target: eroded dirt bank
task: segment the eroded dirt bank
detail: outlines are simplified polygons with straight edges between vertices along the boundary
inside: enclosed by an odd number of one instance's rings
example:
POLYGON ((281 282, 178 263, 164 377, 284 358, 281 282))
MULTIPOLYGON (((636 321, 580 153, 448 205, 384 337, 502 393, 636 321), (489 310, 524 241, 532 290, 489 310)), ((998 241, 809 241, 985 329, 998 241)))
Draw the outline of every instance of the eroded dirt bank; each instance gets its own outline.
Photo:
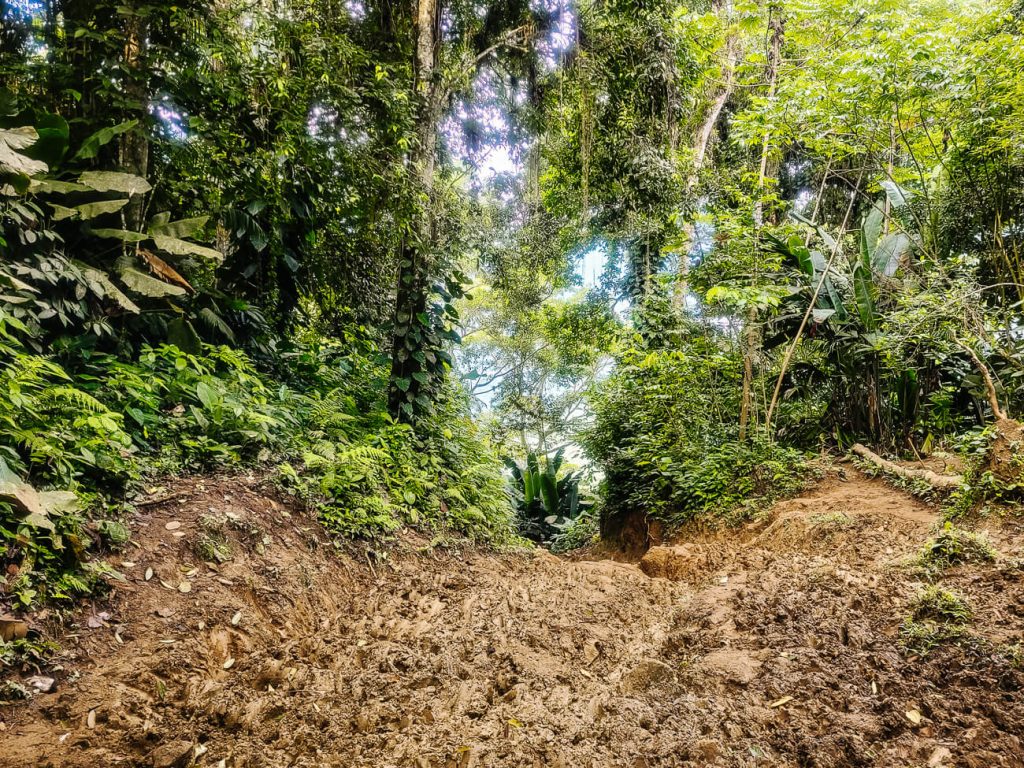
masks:
POLYGON ((0 711, 0 762, 6 766, 293 766, 593 766, 1024 766, 1024 676, 995 648, 1024 639, 1024 572, 1016 561, 1023 536, 1008 525, 991 535, 1002 556, 997 563, 956 569, 943 580, 969 597, 976 614, 970 631, 981 640, 913 660, 898 648, 897 631, 921 582, 902 564, 926 542, 936 520, 932 510, 876 481, 852 473, 777 507, 769 520, 733 533, 700 536, 675 553, 670 579, 649 577, 634 564, 561 560, 545 553, 502 556, 428 552, 423 541, 405 539, 383 559, 334 554, 314 522, 243 478, 190 481, 174 499, 147 507, 121 569, 129 578, 110 602, 83 613, 65 638, 57 691, 0 711))

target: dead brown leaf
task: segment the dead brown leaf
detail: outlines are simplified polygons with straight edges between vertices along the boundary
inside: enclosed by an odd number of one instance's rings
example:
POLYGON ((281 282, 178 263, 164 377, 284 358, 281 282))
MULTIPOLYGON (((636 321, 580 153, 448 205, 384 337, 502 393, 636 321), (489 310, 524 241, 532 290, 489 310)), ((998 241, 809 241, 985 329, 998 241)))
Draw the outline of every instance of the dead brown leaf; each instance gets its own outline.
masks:
POLYGON ((165 261, 158 256, 147 250, 143 249, 139 249, 139 254, 153 273, 157 277, 165 281, 178 286, 190 292, 195 292, 193 287, 175 270, 165 261))

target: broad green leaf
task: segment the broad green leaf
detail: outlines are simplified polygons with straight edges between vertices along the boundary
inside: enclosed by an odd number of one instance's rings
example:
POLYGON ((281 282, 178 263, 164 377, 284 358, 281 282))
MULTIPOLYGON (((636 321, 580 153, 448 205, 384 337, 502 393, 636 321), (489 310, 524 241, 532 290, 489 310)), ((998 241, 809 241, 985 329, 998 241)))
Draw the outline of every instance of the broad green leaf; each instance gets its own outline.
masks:
POLYGON ((141 311, 136 304, 116 286, 106 273, 77 261, 74 264, 82 270, 83 275, 89 286, 94 292, 113 301, 124 310, 137 315, 141 311))
POLYGON ((216 406, 218 399, 216 391, 210 385, 205 382, 199 382, 196 387, 196 391, 197 397, 206 410, 211 410, 216 406))
POLYGON ((101 148, 119 135, 127 132, 138 126, 138 120, 130 120, 111 127, 104 128, 88 137, 83 143, 75 155, 73 160, 85 160, 95 158, 101 148))
POLYGON ((911 191, 900 186, 894 182, 889 180, 881 181, 880 184, 893 207, 898 208, 905 206, 913 195, 911 191))
POLYGON ((897 270, 904 255, 909 252, 913 242, 905 233, 893 233, 884 237, 878 244, 872 258, 872 268, 877 272, 887 276, 893 276, 897 270))
POLYGON ((38 492, 32 485, 25 482, 12 472, 4 461, 0 458, 0 500, 7 502, 22 516, 20 521, 33 527, 40 528, 53 532, 55 528, 50 515, 75 511, 78 507, 78 500, 74 493, 65 491, 38 492))
POLYGON ((90 233, 95 236, 106 239, 116 239, 125 242, 139 243, 149 238, 144 234, 125 230, 106 228, 100 228, 96 229, 90 229, 90 233))
POLYGON ((875 249, 880 238, 884 221, 884 216, 880 201, 872 205, 872 208, 865 218, 862 228, 862 246, 869 262, 872 260, 875 249))
POLYGON ((814 273, 814 266, 811 258, 811 254, 807 247, 803 244, 802 240, 798 235, 794 235, 789 238, 787 245, 789 251, 796 260, 801 271, 811 277, 814 273))
POLYGON ((77 217, 81 214, 76 208, 70 208, 54 203, 48 203, 54 212, 52 217, 54 221, 60 221, 77 217))
POLYGON ((123 283, 131 290, 139 294, 152 298, 160 298, 172 296, 182 296, 186 294, 185 289, 162 281, 133 268, 125 268, 119 275, 123 283))
POLYGON ((43 178, 44 179, 33 179, 30 184, 29 190, 34 193, 53 193, 66 194, 74 192, 90 191, 90 188, 84 185, 75 183, 43 178))
POLYGON ((169 222, 169 214, 160 214, 152 218, 148 231, 151 235, 179 239, 191 237, 203 228, 210 217, 205 216, 169 222))
POLYGON ((91 189, 102 192, 118 192, 130 196, 148 193, 152 188, 148 181, 138 176, 132 174, 103 171, 87 171, 80 175, 78 181, 91 189))
POLYGON ((129 202, 126 197, 121 199, 99 201, 76 206, 75 210, 80 214, 83 219, 90 219, 102 215, 116 212, 122 209, 129 202))
POLYGON ((13 150, 22 150, 34 144, 38 139, 38 134, 34 127, 28 126, 23 126, 10 129, 0 129, 0 142, 6 145, 13 150))
POLYGON ((33 159, 17 151, 32 146, 39 138, 38 134, 34 128, 27 126, 11 129, 0 129, 0 174, 11 174, 21 176, 31 176, 47 172, 49 168, 45 162, 33 159))
POLYGON ((557 514, 558 510, 558 497, 554 474, 547 472, 539 474, 539 488, 541 497, 546 511, 550 514, 557 514))
POLYGON ((859 316, 865 329, 869 331, 874 330, 877 320, 873 293, 874 289, 870 270, 858 262, 853 269, 854 292, 859 316))
POLYGON ((174 255, 182 256, 187 255, 195 255, 221 262, 225 258, 220 251, 194 243, 173 237, 157 235, 152 235, 158 249, 174 255))
POLYGON ((25 154, 34 159, 45 163, 50 167, 56 167, 61 162, 68 148, 69 128, 67 121, 62 117, 53 113, 45 113, 36 120, 35 127, 39 137, 31 147, 26 150, 25 154))

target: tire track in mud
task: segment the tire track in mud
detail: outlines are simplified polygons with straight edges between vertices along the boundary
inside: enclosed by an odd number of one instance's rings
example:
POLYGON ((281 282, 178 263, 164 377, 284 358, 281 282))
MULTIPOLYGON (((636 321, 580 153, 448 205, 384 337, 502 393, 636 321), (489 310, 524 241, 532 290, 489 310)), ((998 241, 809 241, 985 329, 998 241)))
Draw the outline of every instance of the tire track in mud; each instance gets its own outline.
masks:
MULTIPOLYGON (((114 595, 104 627, 70 626, 58 692, 2 712, 5 763, 14 766, 176 765, 243 766, 565 766, 1022 766, 1020 673, 991 654, 945 648, 923 660, 910 660, 898 647, 896 633, 917 582, 902 564, 927 538, 936 516, 928 507, 880 483, 852 473, 777 506, 765 520, 736 531, 694 535, 678 547, 652 551, 642 564, 562 559, 543 553, 501 556, 473 551, 423 554, 424 542, 407 536, 371 567, 360 553, 336 554, 312 520, 239 477, 197 480, 178 502, 152 508, 140 524, 128 582, 114 595), (224 565, 205 564, 195 551, 217 521, 234 554, 224 565), (910 709, 922 715, 916 725, 905 717, 910 709), (191 592, 175 588, 187 578, 191 592)), ((1022 595, 1020 570, 1007 565, 955 575, 978 601, 981 615, 1003 615, 1022 595)), ((1019 550, 1020 536, 1010 531, 997 540, 1005 555, 1019 550)))

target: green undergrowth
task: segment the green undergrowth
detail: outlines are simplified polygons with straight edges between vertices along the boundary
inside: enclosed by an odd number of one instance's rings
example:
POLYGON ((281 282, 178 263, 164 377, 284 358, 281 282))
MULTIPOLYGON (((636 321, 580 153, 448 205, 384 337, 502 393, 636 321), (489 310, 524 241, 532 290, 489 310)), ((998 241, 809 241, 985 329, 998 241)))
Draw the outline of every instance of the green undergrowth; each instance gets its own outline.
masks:
POLYGON ((595 420, 582 439, 587 453, 604 472, 602 515, 610 518, 643 515, 673 528, 694 519, 727 524, 749 519, 778 499, 798 493, 814 472, 802 451, 768 440, 754 429, 741 440, 736 419, 742 362, 737 355, 725 352, 717 345, 698 338, 690 341, 687 352, 667 349, 632 350, 621 357, 613 374, 590 396, 595 420))
POLYGON ((985 536, 955 527, 947 521, 940 532, 925 545, 915 561, 918 566, 927 573, 933 575, 940 573, 948 568, 968 563, 981 563, 992 562, 996 559, 997 553, 985 536))
POLYGON ((561 531, 552 538, 549 548, 552 552, 563 553, 582 548, 598 542, 600 538, 600 530, 598 513, 593 507, 571 521, 561 531))
MULTIPOLYGON (((0 612, 96 593, 106 576, 117 578, 103 563, 102 554, 126 544, 129 501, 145 483, 159 476, 235 467, 263 467, 286 489, 316 509, 328 530, 345 537, 379 537, 407 524, 435 533, 499 545, 516 542, 501 460, 469 417, 466 400, 456 388, 442 394, 434 413, 413 429, 388 417, 383 403, 388 371, 369 339, 355 330, 340 341, 299 345, 280 357, 287 379, 262 374, 246 354, 230 347, 204 345, 196 355, 170 345, 145 347, 129 358, 100 354, 40 356, 19 343, 17 325, 0 321, 0 612)), ((207 543, 214 560, 225 555, 212 535, 207 543)))
POLYGON ((904 621, 900 629, 900 641, 908 652, 923 656, 942 644, 958 640, 966 636, 973 613, 965 598, 951 591, 933 585, 926 588, 916 596, 910 607, 910 613, 904 621))

